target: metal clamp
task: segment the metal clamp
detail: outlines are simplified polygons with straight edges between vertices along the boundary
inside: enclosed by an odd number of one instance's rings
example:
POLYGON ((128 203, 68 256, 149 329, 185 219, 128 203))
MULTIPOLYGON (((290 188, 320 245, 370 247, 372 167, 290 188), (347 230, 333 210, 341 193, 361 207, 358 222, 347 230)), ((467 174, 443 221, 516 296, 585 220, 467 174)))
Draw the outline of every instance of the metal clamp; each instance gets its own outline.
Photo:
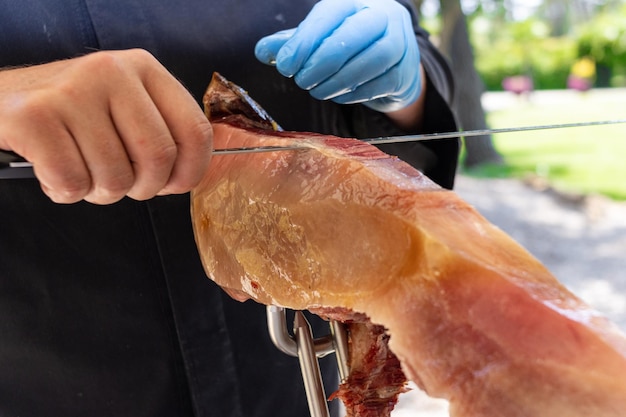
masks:
POLYGON ((329 417, 329 411, 320 371, 318 359, 335 351, 338 364, 339 372, 342 382, 347 378, 349 372, 348 363, 348 338, 346 330, 343 324, 337 321, 330 321, 330 334, 319 338, 313 338, 311 328, 309 323, 301 311, 296 311, 293 326, 293 337, 287 329, 286 311, 283 307, 267 306, 267 319, 270 338, 279 350, 291 356, 298 357, 304 382, 311 417, 329 417))

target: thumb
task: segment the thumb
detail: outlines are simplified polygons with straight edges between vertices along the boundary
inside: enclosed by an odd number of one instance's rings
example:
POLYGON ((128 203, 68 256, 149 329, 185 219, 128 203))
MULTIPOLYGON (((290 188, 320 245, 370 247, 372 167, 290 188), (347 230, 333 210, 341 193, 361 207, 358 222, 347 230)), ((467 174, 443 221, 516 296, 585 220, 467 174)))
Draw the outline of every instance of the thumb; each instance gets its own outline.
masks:
POLYGON ((255 55, 258 60, 267 65, 275 65, 278 52, 281 48, 293 35, 296 29, 291 29, 280 31, 260 39, 255 46, 255 55))

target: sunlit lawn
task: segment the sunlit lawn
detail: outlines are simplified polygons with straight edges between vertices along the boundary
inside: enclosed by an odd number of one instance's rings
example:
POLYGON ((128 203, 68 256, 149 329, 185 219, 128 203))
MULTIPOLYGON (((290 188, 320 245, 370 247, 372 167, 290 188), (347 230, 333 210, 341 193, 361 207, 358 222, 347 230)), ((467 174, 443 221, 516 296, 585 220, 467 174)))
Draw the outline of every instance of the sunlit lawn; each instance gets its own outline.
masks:
MULTIPOLYGON (((626 124, 527 132, 494 135, 495 146, 505 159, 505 167, 485 167, 472 174, 491 176, 526 176, 532 174, 547 178, 554 187, 566 191, 580 193, 598 193, 626 201, 626 124)), ((537 92, 528 99, 519 98, 506 95, 494 101, 492 94, 486 103, 489 126, 494 128, 565 123, 626 118, 626 90, 613 90, 607 89, 580 93, 572 91, 552 92, 537 92)))

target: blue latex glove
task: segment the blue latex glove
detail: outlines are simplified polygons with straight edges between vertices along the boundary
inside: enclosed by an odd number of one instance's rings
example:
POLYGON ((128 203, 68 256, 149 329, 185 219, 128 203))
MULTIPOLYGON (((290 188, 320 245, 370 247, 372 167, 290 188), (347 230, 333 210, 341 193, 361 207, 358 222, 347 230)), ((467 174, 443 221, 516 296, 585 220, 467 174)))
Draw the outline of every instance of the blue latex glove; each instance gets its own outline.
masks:
POLYGON ((419 50, 409 14, 406 8, 394 0, 323 0, 316 4, 309 14, 297 28, 279 32, 261 39, 256 45, 255 54, 260 61, 269 65, 276 65, 278 71, 286 77, 294 77, 297 85, 309 91, 314 98, 322 100, 330 99, 340 104, 361 103, 377 111, 386 112, 398 110, 411 104, 420 96, 421 88, 419 50))

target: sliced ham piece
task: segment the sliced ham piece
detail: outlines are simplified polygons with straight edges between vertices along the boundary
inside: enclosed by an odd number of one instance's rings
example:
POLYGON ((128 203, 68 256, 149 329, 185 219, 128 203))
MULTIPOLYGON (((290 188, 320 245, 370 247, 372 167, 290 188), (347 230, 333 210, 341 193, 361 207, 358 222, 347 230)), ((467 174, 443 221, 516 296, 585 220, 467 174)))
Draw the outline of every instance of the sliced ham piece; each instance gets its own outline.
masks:
POLYGON ((332 394, 330 398, 339 398, 344 404, 347 417, 374 417, 389 416, 399 399, 399 394, 407 391, 406 385, 407 381, 397 357, 389 349, 388 344, 389 336, 383 326, 373 324, 365 315, 342 309, 315 309, 314 312, 324 317, 343 322, 349 336, 349 375, 336 392, 332 394))
MULTIPOLYGON (((203 182, 192 192, 192 219, 199 252, 208 275, 235 297, 296 309, 318 311, 341 309, 366 315, 374 324, 385 327, 390 349, 398 357, 405 375, 432 396, 449 399, 452 417, 614 417, 626 415, 626 336, 559 283, 540 262, 451 191, 444 190, 409 165, 361 141, 307 133, 270 131, 274 122, 220 111, 209 115, 213 122, 215 148, 299 145, 307 149, 265 153, 215 156, 203 182)), ((206 102, 225 102, 224 93, 214 82, 207 92, 206 102)))

